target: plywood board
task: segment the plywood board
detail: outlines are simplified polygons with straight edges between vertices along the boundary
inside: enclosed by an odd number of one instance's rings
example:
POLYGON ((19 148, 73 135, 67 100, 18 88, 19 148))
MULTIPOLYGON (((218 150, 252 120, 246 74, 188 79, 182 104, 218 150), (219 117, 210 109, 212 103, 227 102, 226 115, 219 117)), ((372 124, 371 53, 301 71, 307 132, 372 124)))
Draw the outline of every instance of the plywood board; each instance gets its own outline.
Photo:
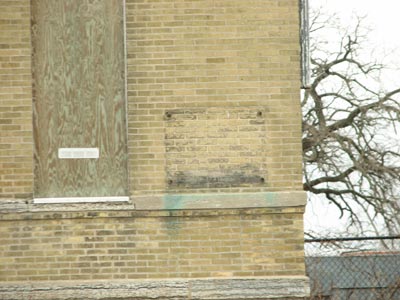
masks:
POLYGON ((127 159, 124 48, 123 0, 32 0, 32 27, 34 82, 34 101, 35 175, 35 197, 84 197, 107 196, 124 196, 128 194, 127 179, 127 159), (100 155, 71 159, 64 159, 58 155, 60 148, 89 148, 98 149, 100 155))

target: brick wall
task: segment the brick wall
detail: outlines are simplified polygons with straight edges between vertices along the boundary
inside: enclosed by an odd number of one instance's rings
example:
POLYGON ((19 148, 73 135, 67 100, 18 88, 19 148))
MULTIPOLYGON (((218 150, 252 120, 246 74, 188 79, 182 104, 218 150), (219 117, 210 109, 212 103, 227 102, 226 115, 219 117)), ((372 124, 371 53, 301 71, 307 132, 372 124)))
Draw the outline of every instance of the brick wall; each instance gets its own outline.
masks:
POLYGON ((128 132, 131 177, 130 182, 134 193, 195 190, 204 189, 240 191, 245 190, 301 190, 300 122, 299 93, 300 78, 299 63, 299 45, 298 0, 254 0, 250 2, 241 0, 200 1, 196 0, 127 0, 127 46, 129 127, 128 132), (260 123, 252 124, 236 111, 241 107, 245 108, 250 116, 260 123), (175 157, 181 158, 181 167, 175 157), (177 138, 171 138, 171 130, 177 138))
MULTIPOLYGON (((300 113, 299 90, 300 85, 298 0, 126 0, 127 87, 129 175, 131 203, 124 205, 32 205, 33 180, 32 93, 30 0, 0 0, 0 199, 0 260, 0 282, 19 281, 88 280, 184 278, 218 278, 289 276, 285 283, 290 287, 299 283, 290 276, 304 275, 303 241, 303 225, 304 195, 302 189, 300 113)), ((30 291, 26 289, 26 299, 30 299, 30 291)), ((41 293, 36 299, 45 299, 41 293)))
MULTIPOLYGON (((213 188, 213 191, 228 190, 235 192, 244 190, 255 191, 300 190, 301 181, 299 83, 298 0, 255 0, 250 4, 236 0, 207 1, 145 0, 127 0, 126 5, 127 48, 128 139, 130 179, 131 194, 154 193, 169 191, 193 191, 213 188), (206 132, 206 136, 197 136, 187 132, 185 137, 193 142, 187 147, 181 147, 168 136, 171 129, 188 130, 186 123, 167 116, 178 112, 185 118, 196 117, 197 132, 206 132), (258 119, 259 124, 246 122, 236 110, 241 107, 245 108, 250 116, 258 119), (186 157, 184 171, 179 168, 180 162, 172 158, 181 154, 186 157), (186 183, 177 186, 178 176, 185 174, 186 183), (201 177, 207 184, 190 184, 201 177), (221 146, 229 147, 227 157, 221 146)), ((32 198, 33 167, 32 154, 32 85, 30 29, 30 0, 1 1, 0 56, 1 69, 0 138, 0 196, 10 198, 32 198)))
POLYGON ((37 213, 32 220, 25 220, 26 215, 21 215, 18 220, 8 220, 4 218, 0 222, 0 281, 75 280, 127 279, 185 278, 299 275, 304 275, 302 239, 302 209, 289 208, 285 209, 267 209, 210 211, 165 213, 159 212, 120 212, 84 213, 37 213))
POLYGON ((33 157, 32 152, 33 148, 32 129, 32 87, 30 25, 30 0, 12 0, 8 1, 2 0, 0 4, 0 198, 31 198, 33 187, 33 157))

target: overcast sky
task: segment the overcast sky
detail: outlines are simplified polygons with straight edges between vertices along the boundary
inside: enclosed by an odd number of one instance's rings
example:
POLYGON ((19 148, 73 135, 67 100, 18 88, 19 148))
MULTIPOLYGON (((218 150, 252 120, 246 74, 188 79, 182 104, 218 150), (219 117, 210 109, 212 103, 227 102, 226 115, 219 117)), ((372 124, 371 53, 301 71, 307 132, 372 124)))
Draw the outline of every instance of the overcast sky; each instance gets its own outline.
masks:
POLYGON ((384 42, 385 44, 396 45, 400 45, 400 36, 399 32, 400 28, 400 18, 399 14, 400 10, 400 0, 309 0, 309 5, 315 7, 323 6, 330 11, 336 11, 342 16, 344 20, 348 19, 352 14, 354 12, 361 15, 366 15, 369 21, 374 28, 373 38, 378 42, 384 42))

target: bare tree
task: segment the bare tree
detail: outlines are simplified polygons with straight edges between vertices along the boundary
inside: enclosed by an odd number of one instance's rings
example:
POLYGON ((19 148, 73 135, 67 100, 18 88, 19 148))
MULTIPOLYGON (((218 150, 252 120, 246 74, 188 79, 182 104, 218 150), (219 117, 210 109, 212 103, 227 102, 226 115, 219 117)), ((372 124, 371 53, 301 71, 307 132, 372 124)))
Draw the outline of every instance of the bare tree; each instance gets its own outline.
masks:
POLYGON ((375 232, 379 231, 377 220, 381 220, 389 234, 397 234, 399 226, 400 172, 400 148, 398 136, 400 127, 400 88, 384 90, 381 74, 386 67, 365 54, 363 47, 368 46, 368 29, 363 27, 363 18, 356 18, 353 27, 341 27, 334 16, 324 14, 319 10, 311 13, 310 26, 311 82, 305 91, 302 102, 303 125, 304 189, 322 201, 328 201, 336 206, 344 216, 349 217, 350 223, 363 230, 367 227, 375 232), (324 30, 329 33, 320 34, 324 30))

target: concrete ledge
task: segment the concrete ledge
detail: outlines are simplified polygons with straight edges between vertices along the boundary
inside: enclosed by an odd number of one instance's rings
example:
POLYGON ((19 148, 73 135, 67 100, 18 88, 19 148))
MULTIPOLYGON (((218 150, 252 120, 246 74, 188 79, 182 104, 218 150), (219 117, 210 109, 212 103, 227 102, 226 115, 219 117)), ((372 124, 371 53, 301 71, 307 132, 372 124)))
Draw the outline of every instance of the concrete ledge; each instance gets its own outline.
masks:
POLYGON ((251 208, 278 207, 303 206, 306 204, 306 193, 303 191, 291 191, 287 192, 269 192, 247 193, 215 193, 193 194, 170 194, 150 196, 139 196, 133 197, 133 201, 137 210, 168 210, 191 209, 216 209, 251 208))
POLYGON ((96 300, 127 299, 132 300, 165 299, 215 300, 250 299, 303 299, 309 295, 309 285, 308 278, 303 276, 286 276, 280 277, 240 278, 183 279, 153 280, 113 281, 60 282, 0 283, 0 299, 5 300, 73 300, 81 299, 96 300))
POLYGON ((0 200, 0 220, 21 220, 95 218, 99 217, 108 218, 162 217, 209 216, 247 214, 290 213, 303 213, 306 202, 306 193, 302 191, 293 191, 291 192, 238 193, 210 194, 172 194, 137 196, 131 197, 131 202, 99 203, 72 203, 34 204, 29 200, 0 200))
POLYGON ((129 201, 128 197, 123 197, 122 202, 120 197, 116 198, 93 197, 89 198, 75 198, 79 201, 58 201, 71 198, 55 198, 57 201, 49 201, 48 197, 38 201, 41 198, 31 199, 0 199, 0 213, 11 212, 65 211, 90 211, 97 210, 101 211, 120 210, 174 210, 213 209, 246 208, 290 207, 299 206, 305 206, 307 196, 305 191, 282 191, 280 192, 231 193, 168 194, 146 195, 137 195, 131 196, 129 201), (89 200, 82 203, 71 203, 74 202, 83 202, 78 199, 89 200))

